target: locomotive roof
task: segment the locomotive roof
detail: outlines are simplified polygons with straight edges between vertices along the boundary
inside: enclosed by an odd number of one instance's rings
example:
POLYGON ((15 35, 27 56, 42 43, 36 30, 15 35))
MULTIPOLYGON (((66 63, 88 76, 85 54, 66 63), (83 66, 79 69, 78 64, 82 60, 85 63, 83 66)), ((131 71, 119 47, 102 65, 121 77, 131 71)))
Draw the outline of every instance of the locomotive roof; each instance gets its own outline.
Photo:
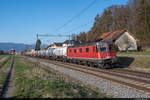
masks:
POLYGON ((110 42, 106 42, 100 41, 102 42, 95 42, 85 43, 75 44, 72 46, 67 47, 69 48, 82 47, 93 45, 103 44, 107 44, 105 43, 110 44, 112 43, 110 42))

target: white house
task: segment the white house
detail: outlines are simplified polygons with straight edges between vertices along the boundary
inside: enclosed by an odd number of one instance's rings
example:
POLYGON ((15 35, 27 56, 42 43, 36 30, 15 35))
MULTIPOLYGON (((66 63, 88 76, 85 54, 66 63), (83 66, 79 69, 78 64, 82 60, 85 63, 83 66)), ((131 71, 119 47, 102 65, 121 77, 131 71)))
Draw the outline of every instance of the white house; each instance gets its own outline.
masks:
POLYGON ((137 41, 134 37, 132 33, 131 33, 126 30, 118 30, 116 31, 103 33, 99 38, 100 39, 103 41, 110 41, 114 42, 114 43, 118 48, 120 51, 136 51, 137 49, 137 41))

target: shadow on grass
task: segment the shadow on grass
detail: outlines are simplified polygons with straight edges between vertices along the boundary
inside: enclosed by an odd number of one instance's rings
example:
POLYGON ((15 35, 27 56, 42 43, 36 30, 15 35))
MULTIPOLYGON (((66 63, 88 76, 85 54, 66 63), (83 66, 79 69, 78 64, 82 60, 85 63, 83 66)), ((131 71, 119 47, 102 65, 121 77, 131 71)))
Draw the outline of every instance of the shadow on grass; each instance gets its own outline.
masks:
POLYGON ((126 68, 130 66, 131 63, 132 65, 132 61, 133 62, 135 58, 133 57, 118 57, 118 59, 117 57, 118 61, 116 65, 117 68, 126 68))

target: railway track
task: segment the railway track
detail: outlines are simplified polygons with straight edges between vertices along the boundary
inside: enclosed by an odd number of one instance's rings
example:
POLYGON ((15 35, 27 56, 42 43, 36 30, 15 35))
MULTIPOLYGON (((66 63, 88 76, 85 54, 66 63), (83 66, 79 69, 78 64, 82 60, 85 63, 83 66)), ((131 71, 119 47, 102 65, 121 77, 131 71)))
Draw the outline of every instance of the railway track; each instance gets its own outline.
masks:
POLYGON ((57 61, 53 61, 45 59, 40 59, 40 60, 60 66, 74 70, 85 73, 91 75, 101 78, 123 85, 134 88, 138 90, 143 91, 146 93, 150 94, 150 81, 149 76, 150 74, 148 73, 132 71, 125 70, 125 71, 118 69, 111 69, 107 70, 103 69, 94 68, 81 65, 74 64, 70 63, 66 63, 57 61))
POLYGON ((143 72, 131 70, 127 69, 117 68, 116 69, 112 69, 111 71, 120 73, 124 73, 137 76, 145 78, 150 78, 150 73, 146 72, 143 72))
POLYGON ((7 76, 2 88, 2 90, 0 94, 0 98, 7 98, 8 93, 10 86, 11 83, 10 83, 12 79, 12 74, 14 62, 14 57, 12 56, 11 58, 10 69, 7 76))

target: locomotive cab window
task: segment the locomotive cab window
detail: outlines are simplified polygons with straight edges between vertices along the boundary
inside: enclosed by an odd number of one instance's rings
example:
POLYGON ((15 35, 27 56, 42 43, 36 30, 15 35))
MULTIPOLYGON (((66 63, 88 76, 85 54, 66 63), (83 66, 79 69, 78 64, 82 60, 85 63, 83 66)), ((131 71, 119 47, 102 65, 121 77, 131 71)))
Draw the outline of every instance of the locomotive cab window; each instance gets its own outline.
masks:
POLYGON ((76 53, 76 49, 74 49, 74 53, 76 53))
POLYGON ((100 51, 102 52, 106 51, 106 47, 100 47, 100 51))
POLYGON ((70 54, 72 52, 71 48, 70 50, 70 54))
POLYGON ((86 48, 86 52, 89 52, 89 48, 86 48))
POLYGON ((80 48, 80 53, 82 53, 82 48, 80 48))

